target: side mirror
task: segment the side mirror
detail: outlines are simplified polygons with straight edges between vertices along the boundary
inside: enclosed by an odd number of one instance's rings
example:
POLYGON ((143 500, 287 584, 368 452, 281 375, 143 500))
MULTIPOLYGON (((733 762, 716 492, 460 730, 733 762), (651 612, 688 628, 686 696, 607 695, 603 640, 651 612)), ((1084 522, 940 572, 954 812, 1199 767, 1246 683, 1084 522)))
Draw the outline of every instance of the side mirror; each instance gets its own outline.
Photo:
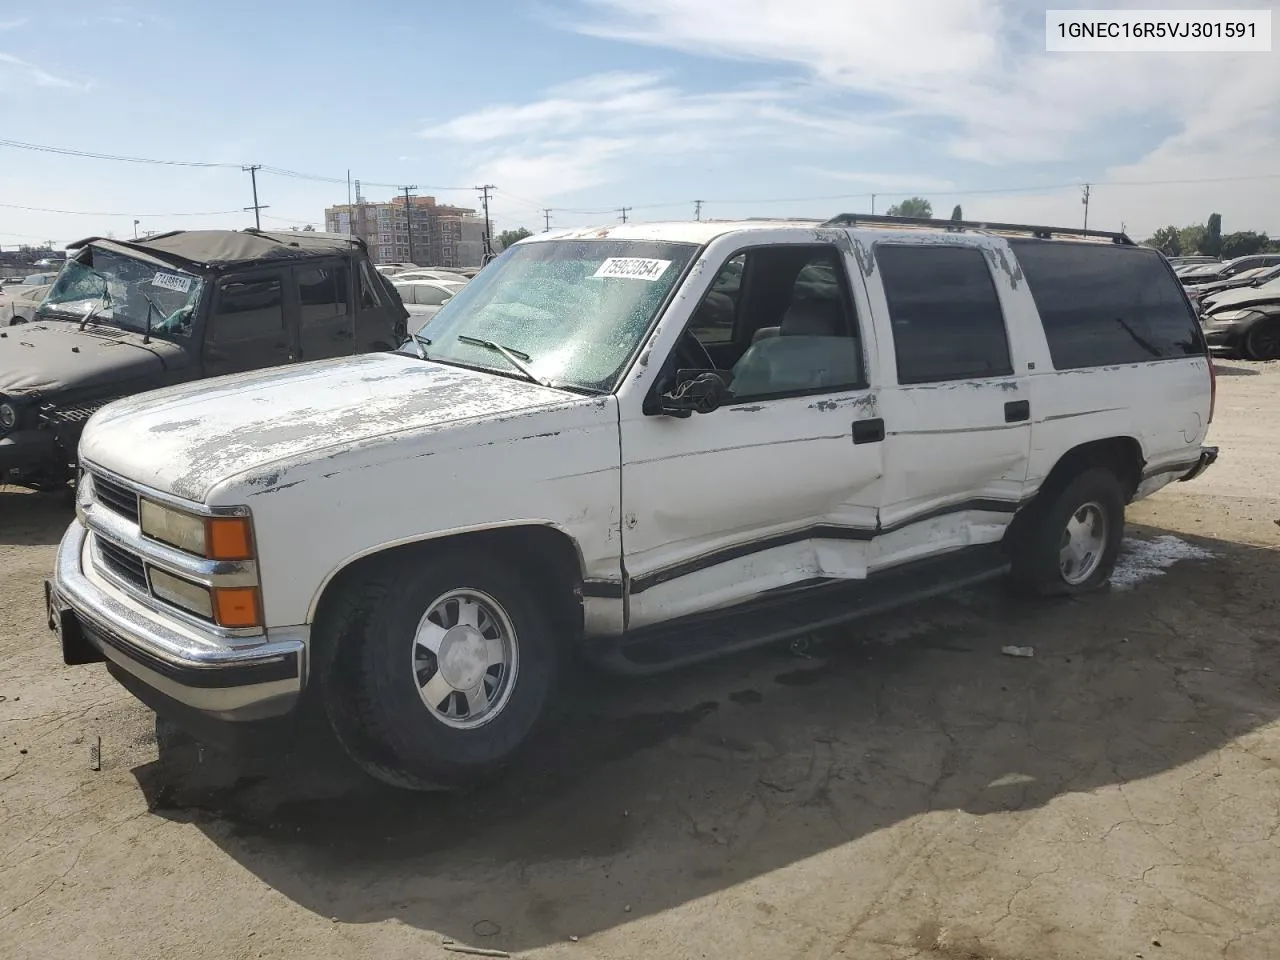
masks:
POLYGON ((695 413, 709 413, 720 407, 728 399, 729 391, 726 382, 716 372, 678 371, 675 387, 661 397, 661 412, 665 415, 684 419, 695 413))

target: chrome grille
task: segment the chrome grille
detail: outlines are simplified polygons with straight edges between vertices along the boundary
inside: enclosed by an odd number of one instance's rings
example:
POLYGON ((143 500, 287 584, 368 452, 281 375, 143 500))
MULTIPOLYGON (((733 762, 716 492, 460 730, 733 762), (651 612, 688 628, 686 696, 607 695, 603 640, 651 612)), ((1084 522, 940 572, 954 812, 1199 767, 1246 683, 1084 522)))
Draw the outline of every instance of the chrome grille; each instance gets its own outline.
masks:
POLYGON ((97 473, 92 473, 94 495, 97 500, 109 509, 135 523, 139 522, 139 500, 137 494, 124 486, 97 473))
POLYGON ((102 537, 95 537, 96 546, 104 566, 113 573, 127 582, 142 590, 148 590, 148 583, 145 565, 141 558, 131 552, 121 548, 102 537))

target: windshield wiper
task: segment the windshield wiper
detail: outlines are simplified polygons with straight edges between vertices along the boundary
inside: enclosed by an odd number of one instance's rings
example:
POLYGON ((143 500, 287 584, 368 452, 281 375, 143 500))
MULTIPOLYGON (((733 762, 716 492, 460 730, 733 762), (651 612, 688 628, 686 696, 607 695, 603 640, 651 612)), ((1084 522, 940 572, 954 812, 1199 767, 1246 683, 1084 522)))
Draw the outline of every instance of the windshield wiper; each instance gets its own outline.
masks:
POLYGON ((108 306, 110 299, 110 294, 105 288, 97 303, 85 313, 78 330, 83 331, 88 323, 92 320, 96 319, 97 315, 108 306))
POLYGON ((426 360, 430 359, 429 358, 425 348, 433 343, 429 338, 424 337, 417 333, 410 333, 409 335, 414 344, 419 359, 426 360))
POLYGON ((148 293, 139 286, 137 290, 141 294, 148 304, 144 333, 144 344, 150 343, 151 337, 151 317, 153 311, 160 314, 163 322, 166 316, 148 293))
POLYGON ((490 340, 471 337, 467 335, 459 335, 455 338, 461 342, 483 347, 499 353, 513 366, 531 381, 543 386, 552 387, 551 381, 541 377, 532 370, 527 363, 533 359, 527 354, 513 350, 503 345, 490 340))

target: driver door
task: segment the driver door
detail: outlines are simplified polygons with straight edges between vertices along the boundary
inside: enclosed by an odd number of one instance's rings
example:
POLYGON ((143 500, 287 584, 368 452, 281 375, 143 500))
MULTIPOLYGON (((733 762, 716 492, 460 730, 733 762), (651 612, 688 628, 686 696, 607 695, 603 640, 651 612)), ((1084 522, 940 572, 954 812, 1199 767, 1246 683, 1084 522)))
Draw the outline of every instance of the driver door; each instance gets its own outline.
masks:
POLYGON ((288 273, 280 270, 225 277, 218 282, 203 341, 203 368, 205 376, 210 377, 295 362, 298 356, 298 332, 296 298, 289 296, 288 273))
POLYGON ((638 410, 621 413, 623 544, 629 629, 748 601, 770 591, 811 585, 824 580, 865 577, 867 549, 875 534, 881 491, 883 431, 869 384, 865 292, 852 283, 842 252, 833 244, 752 247, 727 259, 709 284, 686 330, 691 332, 707 322, 703 305, 729 289, 734 289, 732 312, 739 347, 681 341, 667 367, 724 363, 733 354, 730 402, 709 413, 680 418, 638 410))

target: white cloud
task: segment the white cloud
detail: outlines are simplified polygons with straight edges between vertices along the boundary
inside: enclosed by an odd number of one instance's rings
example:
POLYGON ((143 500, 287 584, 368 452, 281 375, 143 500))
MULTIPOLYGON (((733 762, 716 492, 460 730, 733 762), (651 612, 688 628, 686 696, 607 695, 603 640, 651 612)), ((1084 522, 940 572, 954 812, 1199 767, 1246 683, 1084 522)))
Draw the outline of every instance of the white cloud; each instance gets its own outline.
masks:
MULTIPOLYGON (((801 12, 788 0, 738 0, 731 16, 702 0, 580 0, 579 15, 560 24, 579 33, 679 51, 687 54, 766 63, 831 95, 836 91, 877 104, 883 118, 893 116, 905 131, 931 130, 942 149, 956 160, 1005 167, 1068 163, 1098 179, 1132 181, 1209 178, 1264 173, 1280 153, 1280 59, 1273 54, 1051 54, 1044 52, 1044 9, 1098 4, 1071 0, 1031 5, 1019 0, 897 0, 893 3, 850 5, 847 0, 809 0, 801 12), (1133 133, 1143 128, 1164 133, 1164 142, 1144 143, 1133 133)), ((1280 180, 1192 186, 1097 188, 1100 211, 1143 231, 1166 222, 1202 221, 1212 209, 1232 212, 1241 229, 1265 207, 1280 207, 1280 180)), ((982 208, 1034 211, 1069 210, 1075 216, 1068 193, 973 199, 982 208)), ((1207 6, 1187 0, 1163 0, 1161 8, 1207 6)), ((1257 228, 1280 229, 1280 224, 1258 224, 1257 228)), ((1035 176, 1018 174, 1023 185, 1035 176)))
POLYGON ((34 64, 9 54, 0 53, 0 89, 10 86, 30 84, 41 87, 74 89, 82 86, 72 81, 54 75, 34 64))
POLYGON ((666 82, 662 73, 612 72, 586 76, 553 87, 526 103, 493 105, 420 130, 422 138, 449 142, 470 153, 466 161, 488 179, 545 197, 557 196, 627 177, 629 164, 680 165, 694 155, 703 161, 730 153, 752 143, 771 142, 780 149, 801 148, 822 140, 852 151, 884 143, 897 133, 877 116, 860 117, 811 104, 800 106, 805 87, 781 84, 693 94, 666 82))
POLYGON ((951 180, 924 174, 912 174, 858 171, 841 171, 809 166, 796 167, 796 172, 803 176, 815 176, 857 184, 866 187, 868 191, 923 193, 956 190, 956 184, 951 180))
POLYGON ((26 19, 13 19, 0 21, 0 32, 15 30, 24 26, 29 21, 26 19))

